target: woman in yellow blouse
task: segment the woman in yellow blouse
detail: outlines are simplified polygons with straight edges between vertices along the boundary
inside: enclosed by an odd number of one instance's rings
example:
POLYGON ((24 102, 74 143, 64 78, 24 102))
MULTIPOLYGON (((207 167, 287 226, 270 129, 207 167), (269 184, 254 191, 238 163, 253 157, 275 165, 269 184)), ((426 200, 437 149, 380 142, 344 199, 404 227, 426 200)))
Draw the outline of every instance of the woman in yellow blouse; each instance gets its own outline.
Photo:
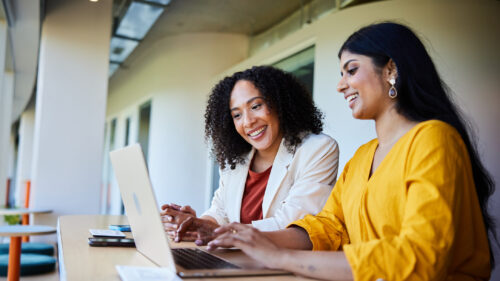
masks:
POLYGON ((299 274, 322 279, 389 280, 487 280, 490 274, 491 258, 487 232, 493 231, 491 219, 487 211, 487 201, 494 188, 491 179, 483 166, 465 125, 449 98, 432 61, 421 42, 409 28, 395 23, 382 23, 365 27, 351 35, 341 48, 339 54, 342 77, 337 90, 343 94, 356 119, 375 119, 377 138, 360 147, 345 167, 322 211, 315 216, 310 215, 289 225, 288 229, 272 232, 261 232, 248 226, 234 223, 217 229, 219 236, 209 243, 209 248, 236 246, 252 257, 264 262, 268 267, 285 269, 299 274))

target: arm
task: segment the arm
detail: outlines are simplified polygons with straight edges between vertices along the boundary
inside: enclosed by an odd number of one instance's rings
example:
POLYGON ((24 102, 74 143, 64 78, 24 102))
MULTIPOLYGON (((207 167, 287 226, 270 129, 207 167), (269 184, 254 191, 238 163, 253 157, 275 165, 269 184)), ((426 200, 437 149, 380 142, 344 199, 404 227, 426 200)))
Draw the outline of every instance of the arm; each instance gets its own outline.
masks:
POLYGON ((224 174, 222 170, 219 170, 220 177, 219 182, 219 186, 217 190, 216 190, 212 199, 211 205, 209 209, 202 214, 201 219, 207 219, 219 225, 223 225, 224 224, 229 223, 228 217, 226 213, 225 199, 226 189, 227 189, 224 183, 224 174))
POLYGON ((283 269, 297 274, 320 279, 339 280, 352 280, 352 274, 348 263, 343 252, 315 252, 300 250, 296 249, 310 249, 312 246, 307 234, 304 230, 294 227, 283 230, 272 232, 262 232, 247 225, 235 223, 231 223, 215 230, 221 235, 208 244, 208 249, 212 250, 218 247, 236 246, 253 258, 260 261, 264 261, 267 267, 277 269, 283 269))
POLYGON ((325 203, 331 191, 336 179, 338 164, 338 157, 339 153, 337 144, 332 138, 322 135, 305 141, 295 154, 294 159, 298 163, 293 163, 294 183, 289 187, 283 186, 288 192, 284 200, 275 201, 271 204, 282 204, 274 212, 271 217, 252 222, 252 225, 262 231, 272 231, 282 229, 292 222, 303 217, 307 214, 317 214, 325 203))
POLYGON ((326 280, 353 280, 353 277, 350 266, 343 252, 341 251, 308 251, 286 250, 281 254, 277 260, 277 268, 281 268, 299 275, 326 280))
POLYGON ((266 237, 274 243, 277 247, 282 248, 301 250, 312 250, 312 244, 306 231, 300 227, 292 226, 292 227, 285 229, 277 231, 267 232, 262 232, 266 237))

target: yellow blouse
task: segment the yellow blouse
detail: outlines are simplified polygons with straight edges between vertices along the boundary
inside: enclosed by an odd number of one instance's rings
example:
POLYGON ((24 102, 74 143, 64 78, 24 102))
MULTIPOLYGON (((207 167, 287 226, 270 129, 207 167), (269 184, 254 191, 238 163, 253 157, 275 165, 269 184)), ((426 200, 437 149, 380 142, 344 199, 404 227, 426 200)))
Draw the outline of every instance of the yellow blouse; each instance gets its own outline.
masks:
POLYGON ((418 124, 398 140, 371 177, 369 176, 374 154, 379 142, 375 139, 360 147, 352 158, 346 165, 322 211, 316 216, 309 215, 291 224, 306 230, 313 245, 313 250, 343 250, 350 264, 355 280, 375 280, 379 278, 387 280, 487 280, 490 274, 490 261, 488 241, 475 189, 470 161, 466 147, 457 131, 449 125, 440 121, 432 120, 418 124))

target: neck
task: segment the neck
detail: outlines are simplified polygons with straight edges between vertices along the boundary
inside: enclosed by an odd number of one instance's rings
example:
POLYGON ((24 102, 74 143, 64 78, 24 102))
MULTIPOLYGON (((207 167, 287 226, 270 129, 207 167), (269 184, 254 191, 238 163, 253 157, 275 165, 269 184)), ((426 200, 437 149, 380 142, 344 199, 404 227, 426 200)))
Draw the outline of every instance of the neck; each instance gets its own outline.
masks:
POLYGON ((415 125, 417 124, 417 122, 408 120, 408 119, 399 113, 397 111, 395 107, 391 107, 390 109, 386 111, 380 116, 375 119, 376 132, 378 140, 380 146, 391 146, 415 125))
POLYGON ((279 149, 281 143, 282 137, 283 136, 278 137, 279 141, 277 141, 270 147, 264 150, 256 150, 254 157, 254 163, 257 162, 261 164, 259 166, 263 165, 264 166, 272 165, 279 149))

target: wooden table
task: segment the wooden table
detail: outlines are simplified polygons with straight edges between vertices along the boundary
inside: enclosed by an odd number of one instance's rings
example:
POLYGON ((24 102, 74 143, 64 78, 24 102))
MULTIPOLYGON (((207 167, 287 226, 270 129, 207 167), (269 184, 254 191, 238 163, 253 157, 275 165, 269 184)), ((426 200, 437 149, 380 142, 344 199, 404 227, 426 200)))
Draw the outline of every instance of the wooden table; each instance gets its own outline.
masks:
MULTIPOLYGON (((119 276, 115 268, 116 265, 126 265, 137 266, 156 267, 156 265, 145 257, 134 248, 110 247, 91 247, 88 245, 89 229, 107 229, 110 224, 128 224, 127 220, 125 216, 83 215, 76 216, 65 216, 59 217, 58 224, 58 236, 60 280, 76 281, 77 280, 111 280, 116 281, 120 280, 119 276)), ((189 278, 188 280, 198 280, 202 281, 209 280, 229 280, 233 279, 241 281, 260 280, 277 280, 281 281, 292 280, 309 280, 304 278, 291 275, 291 276, 244 277, 230 278, 189 278)), ((172 247, 193 247, 194 243, 182 242, 184 243, 171 243, 172 247)), ((130 232, 125 232, 128 237, 132 237, 130 232)), ((247 258, 241 251, 242 258, 247 258)))
POLYGON ((21 243, 21 236, 44 235, 54 233, 56 232, 56 228, 48 226, 28 225, 8 225, 6 226, 0 226, 0 236, 10 236, 9 257, 8 268, 7 281, 15 281, 19 280, 20 272, 21 243))

